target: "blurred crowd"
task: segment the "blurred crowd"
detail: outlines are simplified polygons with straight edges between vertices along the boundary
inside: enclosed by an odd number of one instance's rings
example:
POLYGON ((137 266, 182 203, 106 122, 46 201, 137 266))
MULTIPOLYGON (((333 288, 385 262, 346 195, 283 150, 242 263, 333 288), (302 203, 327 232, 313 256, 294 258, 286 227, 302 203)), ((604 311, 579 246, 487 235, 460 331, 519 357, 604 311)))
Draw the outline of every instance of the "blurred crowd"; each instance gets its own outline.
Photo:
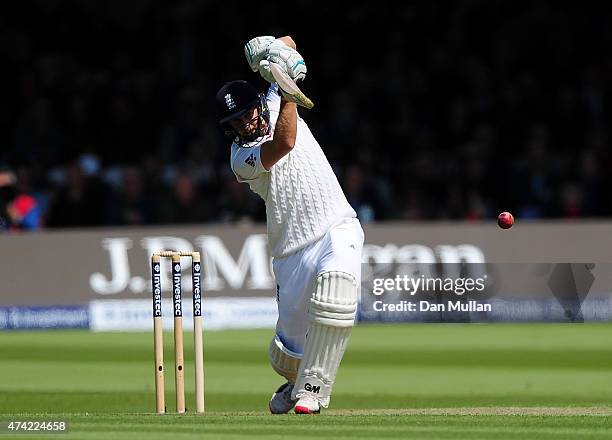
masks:
POLYGON ((0 230, 88 226, 135 225, 265 220, 264 206, 245 185, 237 183, 228 165, 230 141, 219 131, 213 105, 214 92, 227 80, 245 78, 263 89, 266 83, 250 71, 242 53, 243 44, 254 35, 292 35, 310 70, 303 87, 317 104, 313 111, 300 111, 331 161, 350 202, 364 222, 391 220, 487 219, 509 209, 519 218, 574 218, 611 216, 612 156, 610 147, 612 54, 612 17, 594 4, 561 4, 551 1, 514 2, 494 1, 357 3, 348 8, 330 1, 315 8, 307 1, 292 2, 287 12, 264 0, 248 9, 234 2, 44 0, 4 3, 1 7, 0 72, 0 230))

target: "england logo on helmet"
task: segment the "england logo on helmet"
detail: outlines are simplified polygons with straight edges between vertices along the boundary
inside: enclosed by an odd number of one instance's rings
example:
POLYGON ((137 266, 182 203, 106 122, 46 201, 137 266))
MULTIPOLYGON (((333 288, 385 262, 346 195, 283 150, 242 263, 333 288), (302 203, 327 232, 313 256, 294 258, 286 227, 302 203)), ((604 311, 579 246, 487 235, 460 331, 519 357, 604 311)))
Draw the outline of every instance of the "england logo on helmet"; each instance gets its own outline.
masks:
POLYGON ((230 95, 229 93, 225 95, 225 101, 228 108, 229 109, 231 110, 235 108, 237 106, 232 98, 231 93, 230 95))
POLYGON ((223 85, 216 95, 217 115, 221 126, 227 136, 228 136, 240 145, 254 141, 268 134, 270 127, 269 109, 268 109, 265 96, 257 91, 252 85, 245 81, 239 80, 229 82, 223 85), (231 122, 236 119, 252 111, 257 108, 257 123, 255 129, 248 135, 241 134, 232 126, 231 122))

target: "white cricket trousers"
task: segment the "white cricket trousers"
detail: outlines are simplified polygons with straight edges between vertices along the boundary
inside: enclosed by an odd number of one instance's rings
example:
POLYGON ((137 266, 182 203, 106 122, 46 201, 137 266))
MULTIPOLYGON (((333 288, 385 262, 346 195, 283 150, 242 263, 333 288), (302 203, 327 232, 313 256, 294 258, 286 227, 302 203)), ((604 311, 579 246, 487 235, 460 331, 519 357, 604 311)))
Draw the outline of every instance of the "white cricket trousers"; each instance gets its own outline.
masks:
POLYGON ((336 224, 319 240, 286 257, 273 259, 273 270, 277 286, 277 302, 279 315, 276 327, 276 332, 285 349, 301 356, 309 323, 308 309, 311 297, 316 288, 316 279, 321 273, 331 271, 341 271, 353 275, 359 287, 361 283, 361 265, 364 234, 359 221, 355 218, 345 218, 336 224))

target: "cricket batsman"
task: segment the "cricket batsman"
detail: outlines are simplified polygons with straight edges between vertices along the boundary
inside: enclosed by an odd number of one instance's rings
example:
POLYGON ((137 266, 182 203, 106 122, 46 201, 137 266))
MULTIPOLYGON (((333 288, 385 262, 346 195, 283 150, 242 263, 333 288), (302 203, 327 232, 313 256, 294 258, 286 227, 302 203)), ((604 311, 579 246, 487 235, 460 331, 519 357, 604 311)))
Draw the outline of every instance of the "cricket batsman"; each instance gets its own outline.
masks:
POLYGON ((266 94, 259 94, 255 88, 245 81, 229 81, 217 92, 216 101, 220 125, 233 142, 231 149, 231 168, 239 182, 246 182, 266 203, 268 241, 273 261, 273 271, 277 285, 278 318, 275 335, 270 344, 269 357, 273 369, 287 380, 271 397, 269 407, 273 414, 283 414, 293 410, 299 414, 318 414, 322 407, 328 407, 334 382, 355 320, 361 276, 361 262, 364 234, 355 212, 348 202, 326 157, 305 121, 298 114, 295 97, 278 87, 269 67, 273 63, 294 82, 305 79, 307 68, 291 37, 260 36, 252 39, 244 46, 249 66, 271 84, 266 94))

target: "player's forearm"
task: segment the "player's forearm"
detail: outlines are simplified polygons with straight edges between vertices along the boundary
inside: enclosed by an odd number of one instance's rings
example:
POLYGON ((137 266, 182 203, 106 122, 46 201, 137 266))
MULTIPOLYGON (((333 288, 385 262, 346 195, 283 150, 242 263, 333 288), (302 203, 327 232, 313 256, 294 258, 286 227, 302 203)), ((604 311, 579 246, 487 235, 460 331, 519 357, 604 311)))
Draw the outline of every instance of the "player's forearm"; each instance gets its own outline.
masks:
POLYGON ((289 47, 290 47, 295 50, 297 50, 296 45, 293 39, 289 36, 284 36, 277 39, 280 41, 281 41, 289 47))
POLYGON ((294 148, 296 139, 297 129, 297 104, 281 99, 280 110, 276 124, 273 139, 262 147, 261 159, 263 164, 266 169, 270 169, 273 165, 290 152, 294 148))
POLYGON ((280 155, 279 159, 290 152, 293 148, 295 144, 297 131, 297 107, 295 103, 281 99, 280 110, 275 129, 274 135, 272 141, 278 154, 280 155))

